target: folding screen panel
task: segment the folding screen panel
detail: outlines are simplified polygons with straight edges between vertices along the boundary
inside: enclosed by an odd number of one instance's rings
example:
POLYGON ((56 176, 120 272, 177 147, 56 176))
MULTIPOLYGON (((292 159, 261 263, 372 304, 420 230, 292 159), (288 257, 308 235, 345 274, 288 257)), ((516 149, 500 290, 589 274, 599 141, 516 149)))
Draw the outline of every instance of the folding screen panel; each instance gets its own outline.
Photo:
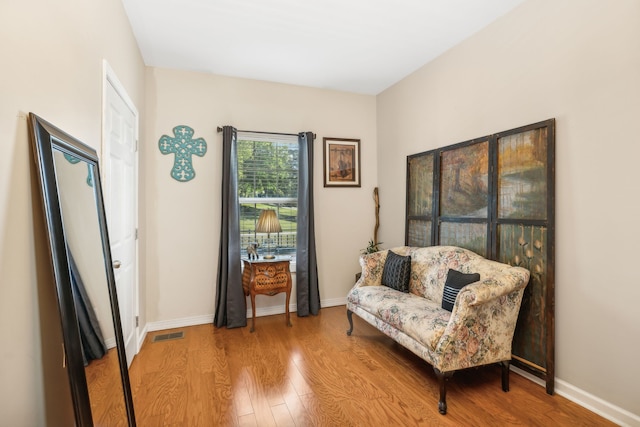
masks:
POLYGON ((407 208, 406 241, 408 246, 429 246, 432 239, 433 211, 434 157, 434 153, 425 153, 424 155, 409 157, 407 169, 407 208))
POLYGON ((517 365, 547 379, 547 392, 553 393, 554 361, 554 202, 554 122, 551 120, 543 123, 496 134, 496 197, 494 206, 496 231, 494 255, 496 259, 502 262, 527 268, 532 274, 525 292, 513 344, 513 357, 517 365))
POLYGON ((545 121, 407 157, 407 207, 405 243, 410 246, 452 245, 466 248, 488 258, 530 269, 531 278, 525 292, 513 343, 513 364, 545 380, 548 394, 554 391, 554 184, 555 120, 545 121))
POLYGON ((440 183, 439 211, 435 215, 439 220, 438 236, 440 245, 450 245, 464 247, 488 258, 488 251, 489 191, 488 169, 489 151, 489 144, 487 140, 463 144, 449 150, 442 150, 440 158, 440 183))

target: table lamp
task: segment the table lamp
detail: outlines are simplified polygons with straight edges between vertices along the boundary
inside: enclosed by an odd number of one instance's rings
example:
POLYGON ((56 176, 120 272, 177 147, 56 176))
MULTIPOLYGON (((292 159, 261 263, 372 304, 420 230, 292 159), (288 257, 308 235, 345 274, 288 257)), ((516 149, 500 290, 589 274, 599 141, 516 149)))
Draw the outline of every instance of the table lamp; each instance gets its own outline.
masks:
POLYGON ((274 259, 275 257, 270 250, 271 244, 270 233, 281 232, 282 230, 281 226, 277 217, 275 210, 271 209, 266 209, 261 211, 256 228, 256 232, 263 233, 267 233, 267 237, 266 244, 267 253, 264 257, 264 259, 274 259))

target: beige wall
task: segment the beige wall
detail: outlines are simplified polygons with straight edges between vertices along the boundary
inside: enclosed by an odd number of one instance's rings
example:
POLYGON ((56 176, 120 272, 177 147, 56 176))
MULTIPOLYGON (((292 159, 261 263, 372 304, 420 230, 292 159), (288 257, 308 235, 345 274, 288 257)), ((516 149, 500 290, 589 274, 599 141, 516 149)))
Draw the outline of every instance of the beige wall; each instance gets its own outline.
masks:
MULTIPOLYGON (((345 295, 354 282, 354 275, 359 269, 357 260, 360 251, 372 236, 374 223, 372 191, 376 184, 376 97, 205 74, 150 68, 147 73, 147 138, 144 149, 147 153, 148 210, 146 218, 148 237, 148 281, 147 306, 149 322, 160 322, 214 314, 219 249, 222 146, 217 126, 232 125, 239 129, 290 133, 313 131, 317 136, 315 143, 315 179, 316 232, 321 299, 327 303, 344 302, 345 295), (324 188, 322 180, 322 137, 361 138, 362 188, 324 188), (161 155, 157 141, 165 134, 173 137, 172 128, 178 125, 187 125, 195 130, 194 138, 203 137, 209 148, 204 157, 192 157, 196 178, 188 182, 179 182, 169 177, 174 155, 161 155)), ((259 296, 257 305, 267 310, 271 307, 283 307, 284 295, 271 297, 259 296)))
MULTIPOLYGON (((322 299, 330 303, 343 299, 357 270, 357 255, 371 237, 374 223, 372 189, 380 185, 381 217, 380 239, 386 247, 403 244, 405 168, 406 155, 553 117, 557 118, 557 260, 557 375, 561 382, 640 415, 638 399, 640 315, 633 302, 640 300, 640 289, 633 274, 635 246, 640 237, 634 222, 639 205, 634 197, 640 176, 635 164, 640 151, 637 139, 640 110, 640 4, 635 0, 531 0, 377 97, 373 97, 163 69, 145 70, 119 0, 0 2, 0 52, 3 62, 0 84, 0 127, 2 131, 0 165, 0 333, 4 343, 0 351, 0 419, 15 426, 68 424, 70 414, 64 375, 45 382, 42 373, 57 361, 40 355, 57 353, 58 336, 42 336, 41 323, 55 323, 52 293, 37 287, 47 276, 46 254, 25 117, 31 110, 99 150, 101 135, 102 59, 106 57, 141 113, 140 154, 141 315, 144 323, 213 316, 218 252, 221 145, 216 126, 229 124, 241 129, 290 132, 309 130, 316 132, 315 184, 319 273, 322 299), (362 139, 362 189, 327 189, 322 187, 322 140, 326 136, 362 139), (197 178, 181 184, 168 177, 173 159, 158 152, 157 140, 178 124, 190 125, 209 145, 207 156, 193 158, 197 178), (51 403, 56 391, 63 401, 51 403)), ((280 305, 279 297, 264 298, 261 307, 280 305)))
POLYGON ((636 362, 640 349, 640 287, 636 275, 637 243, 640 239, 637 223, 640 204, 637 199, 640 170, 637 166, 640 150, 640 2, 633 0, 604 1, 600 0, 530 0, 487 28, 395 85, 378 96, 378 178, 384 206, 399 206, 382 211, 382 240, 390 245, 403 243, 404 223, 405 182, 405 164, 407 155, 556 117, 556 370, 559 388, 573 386, 635 414, 640 414, 640 365, 636 362))
POLYGON ((47 256, 43 238, 38 189, 33 182, 33 163, 27 130, 26 115, 32 111, 99 150, 101 138, 102 60, 107 58, 139 109, 144 105, 144 66, 120 2, 111 0, 84 1, 74 0, 33 0, 22 2, 0 1, 0 57, 2 61, 0 85, 0 129, 2 134, 0 164, 0 335, 3 341, 0 350, 0 424, 18 426, 69 425, 70 410, 65 376, 44 380, 43 368, 61 355, 60 342, 42 334, 40 323, 55 325, 56 319, 53 312, 54 293, 48 293, 39 306, 37 281, 46 282, 48 264, 40 259, 47 256), (49 347, 54 347, 52 358, 43 359, 41 355, 49 347), (39 233, 34 233, 34 227, 40 227, 39 233), (36 265, 36 250, 40 258, 36 265), (51 401, 57 395, 60 401, 51 401))

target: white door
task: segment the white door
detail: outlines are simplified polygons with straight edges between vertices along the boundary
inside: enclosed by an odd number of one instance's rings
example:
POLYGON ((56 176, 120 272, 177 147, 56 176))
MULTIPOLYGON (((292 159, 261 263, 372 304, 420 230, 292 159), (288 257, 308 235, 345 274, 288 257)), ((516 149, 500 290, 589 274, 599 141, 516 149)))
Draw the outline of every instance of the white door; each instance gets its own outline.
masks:
POLYGON ((104 178, 103 182, 107 219, 121 320, 128 365, 132 362, 133 358, 138 351, 138 333, 137 316, 138 312, 137 220, 137 140, 138 118, 137 111, 119 82, 105 61, 103 128, 103 140, 102 161, 104 178))

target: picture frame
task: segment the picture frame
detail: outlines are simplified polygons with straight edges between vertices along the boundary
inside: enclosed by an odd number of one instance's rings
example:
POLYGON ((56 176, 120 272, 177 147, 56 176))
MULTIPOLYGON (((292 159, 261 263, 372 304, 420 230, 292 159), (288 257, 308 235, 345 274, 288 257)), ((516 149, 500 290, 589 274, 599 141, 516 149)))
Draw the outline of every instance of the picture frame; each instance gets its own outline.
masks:
POLYGON ((324 149, 323 161, 324 187, 361 187, 360 146, 360 139, 355 139, 324 137, 323 140, 324 149))

